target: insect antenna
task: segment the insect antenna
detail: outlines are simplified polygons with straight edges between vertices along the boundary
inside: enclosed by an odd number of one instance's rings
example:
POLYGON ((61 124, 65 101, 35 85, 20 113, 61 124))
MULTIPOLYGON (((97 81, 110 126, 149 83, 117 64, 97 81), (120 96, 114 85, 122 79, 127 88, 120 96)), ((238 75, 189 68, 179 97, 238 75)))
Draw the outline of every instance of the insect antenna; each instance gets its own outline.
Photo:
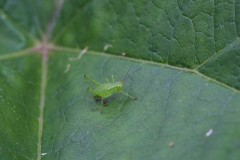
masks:
POLYGON ((134 75, 132 74, 134 74, 143 68, 140 67, 138 68, 130 74, 129 73, 133 65, 133 63, 131 66, 124 77, 122 81, 124 83, 130 78, 134 75))

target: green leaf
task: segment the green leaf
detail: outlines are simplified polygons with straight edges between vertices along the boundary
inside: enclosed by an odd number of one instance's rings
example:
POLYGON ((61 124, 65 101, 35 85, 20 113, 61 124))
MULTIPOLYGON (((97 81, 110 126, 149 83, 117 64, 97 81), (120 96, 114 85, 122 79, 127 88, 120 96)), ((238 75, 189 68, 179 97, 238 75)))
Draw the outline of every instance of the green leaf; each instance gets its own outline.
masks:
POLYGON ((0 159, 36 160, 123 159, 197 159, 220 159, 238 159, 240 155, 239 147, 240 143, 240 66, 239 15, 240 6, 238 2, 233 0, 195 1, 140 0, 136 1, 122 0, 62 1, 14 1, 0 0, 0 159), (121 80, 128 72, 130 76, 124 86, 124 91, 130 95, 138 97, 137 101, 120 94, 116 94, 109 98, 109 105, 104 107, 94 101, 93 97, 87 91, 89 84, 82 78, 86 73, 101 83, 105 83, 107 78, 121 80), (77 60, 79 53, 87 46, 89 50, 77 60), (138 68, 143 68, 133 74, 138 68))

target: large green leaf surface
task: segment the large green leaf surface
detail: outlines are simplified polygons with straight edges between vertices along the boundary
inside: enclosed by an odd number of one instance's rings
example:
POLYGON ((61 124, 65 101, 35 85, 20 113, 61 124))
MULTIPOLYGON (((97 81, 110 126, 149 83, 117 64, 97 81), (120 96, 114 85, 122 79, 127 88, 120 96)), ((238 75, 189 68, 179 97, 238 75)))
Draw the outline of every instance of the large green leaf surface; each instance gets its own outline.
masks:
POLYGON ((236 160, 240 157, 240 49, 240 3, 236 0, 218 0, 212 1, 198 0, 194 1, 156 0, 81 0, 66 1, 62 0, 51 1, 31 0, 0 0, 0 160, 90 160, 95 159, 108 160, 112 159, 127 160, 152 159, 221 160, 229 159, 236 160), (127 73, 131 75, 124 84, 124 92, 137 97, 137 101, 120 94, 116 94, 109 98, 109 106, 103 106, 95 101, 88 91, 89 83, 83 78, 86 73, 100 83, 104 83, 113 76, 115 80, 121 80, 127 73), (73 61, 85 47, 89 50, 80 58, 73 61))

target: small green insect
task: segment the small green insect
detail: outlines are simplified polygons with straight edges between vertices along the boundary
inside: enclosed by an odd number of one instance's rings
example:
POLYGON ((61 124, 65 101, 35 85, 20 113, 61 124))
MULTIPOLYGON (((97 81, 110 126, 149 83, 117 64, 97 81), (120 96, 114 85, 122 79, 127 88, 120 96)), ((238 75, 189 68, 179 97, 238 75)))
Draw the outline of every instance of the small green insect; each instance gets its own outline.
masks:
MULTIPOLYGON (((116 83, 112 75, 112 82, 111 82, 107 79, 106 78, 107 83, 103 83, 103 84, 96 81, 87 75, 85 73, 84 77, 87 81, 93 83, 94 85, 95 86, 90 85, 90 88, 89 86, 88 90, 92 96, 96 99, 100 99, 102 101, 102 105, 106 106, 108 103, 107 101, 103 101, 105 100, 113 95, 113 94, 118 93, 122 94, 136 101, 137 97, 130 96, 128 93, 123 92, 124 80, 125 82, 126 78, 125 79, 121 81, 116 81, 116 83)), ((137 72, 139 70, 138 68, 137 72)), ((134 74, 136 72, 135 70, 134 74)))

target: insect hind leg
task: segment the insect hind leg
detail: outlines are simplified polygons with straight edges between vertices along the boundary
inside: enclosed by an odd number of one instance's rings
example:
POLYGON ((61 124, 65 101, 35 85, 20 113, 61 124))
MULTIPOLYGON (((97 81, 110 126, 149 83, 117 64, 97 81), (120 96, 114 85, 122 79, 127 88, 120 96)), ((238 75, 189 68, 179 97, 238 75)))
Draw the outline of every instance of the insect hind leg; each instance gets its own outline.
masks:
POLYGON ((130 95, 124 92, 119 92, 122 94, 134 100, 137 100, 137 97, 130 96, 130 95))

